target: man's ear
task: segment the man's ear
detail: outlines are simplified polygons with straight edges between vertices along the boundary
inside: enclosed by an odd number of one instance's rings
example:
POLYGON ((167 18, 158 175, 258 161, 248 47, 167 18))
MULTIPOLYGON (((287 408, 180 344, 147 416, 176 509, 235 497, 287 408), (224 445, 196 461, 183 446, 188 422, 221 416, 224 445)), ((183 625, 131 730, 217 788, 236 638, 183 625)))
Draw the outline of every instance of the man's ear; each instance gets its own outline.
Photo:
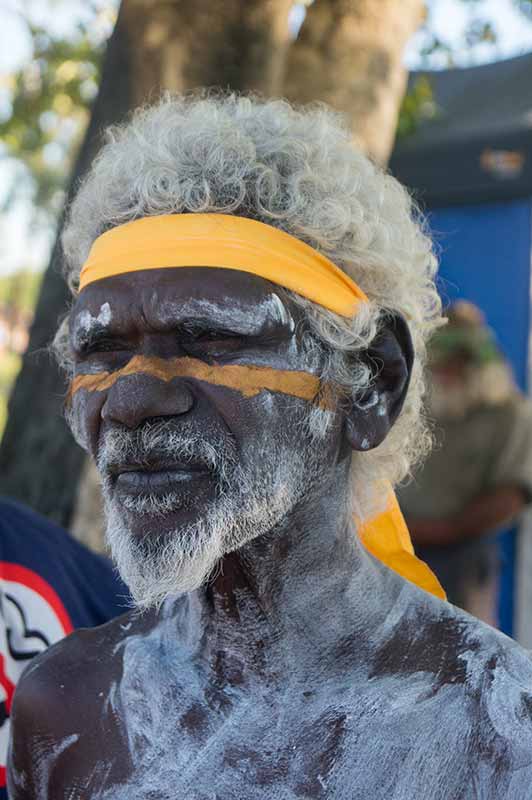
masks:
POLYGON ((365 451, 373 449, 382 443, 400 413, 404 403, 409 384, 414 357, 412 341, 406 321, 399 313, 387 317, 381 329, 367 350, 357 353, 357 359, 362 358, 374 375, 370 388, 354 402, 347 413, 346 426, 346 435, 351 448, 358 451, 365 451))

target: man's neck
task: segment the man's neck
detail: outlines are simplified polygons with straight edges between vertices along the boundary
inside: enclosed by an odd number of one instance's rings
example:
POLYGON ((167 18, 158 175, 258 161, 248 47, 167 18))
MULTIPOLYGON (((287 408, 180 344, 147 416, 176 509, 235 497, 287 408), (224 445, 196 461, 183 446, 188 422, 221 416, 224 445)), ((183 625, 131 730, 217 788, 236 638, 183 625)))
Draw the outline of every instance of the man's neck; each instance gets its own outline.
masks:
POLYGON ((396 583, 387 571, 379 568, 360 544, 347 508, 347 475, 345 481, 332 481, 292 514, 283 527, 272 531, 223 558, 214 581, 188 598, 192 637, 211 662, 228 658, 238 669, 263 673, 263 677, 308 677, 319 669, 349 640, 361 656, 368 639, 368 632, 382 621, 393 599, 396 583))

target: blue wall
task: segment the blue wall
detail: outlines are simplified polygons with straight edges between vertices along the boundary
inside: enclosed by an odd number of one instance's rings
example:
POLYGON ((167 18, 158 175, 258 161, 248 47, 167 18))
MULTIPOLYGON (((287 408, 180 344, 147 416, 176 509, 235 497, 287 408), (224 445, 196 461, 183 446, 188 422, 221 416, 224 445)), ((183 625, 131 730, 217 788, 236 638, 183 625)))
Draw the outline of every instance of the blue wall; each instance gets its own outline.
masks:
MULTIPOLYGON (((516 377, 522 389, 527 390, 528 348, 530 321, 530 281, 532 200, 528 199, 508 203, 438 209, 429 213, 430 226, 438 247, 441 264, 439 286, 445 304, 461 298, 470 300, 482 308, 489 324, 495 332, 500 346, 512 364, 516 377)), ((515 531, 501 535, 501 552, 503 560, 500 589, 499 620, 501 628, 508 634, 512 633, 513 625, 515 562, 515 531)))

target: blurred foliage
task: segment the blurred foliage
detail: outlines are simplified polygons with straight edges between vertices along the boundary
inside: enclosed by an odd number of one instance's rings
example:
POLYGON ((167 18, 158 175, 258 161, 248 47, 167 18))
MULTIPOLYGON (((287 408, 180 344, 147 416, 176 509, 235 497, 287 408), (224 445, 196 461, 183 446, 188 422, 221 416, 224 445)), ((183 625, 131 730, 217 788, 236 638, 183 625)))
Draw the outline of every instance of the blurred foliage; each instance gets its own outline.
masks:
POLYGON ((397 133, 397 137, 401 138, 414 133, 418 126, 425 120, 437 117, 438 110, 433 95, 431 84, 429 79, 426 75, 422 75, 415 80, 410 86, 408 91, 403 99, 398 120, 397 133))
POLYGON ((89 105, 97 90, 101 52, 95 49, 83 32, 73 41, 54 41, 43 29, 28 24, 34 47, 33 60, 8 79, 12 97, 10 116, 0 124, 0 135, 7 154, 25 166, 34 180, 35 192, 34 201, 37 206, 56 210, 58 205, 58 191, 63 187, 65 174, 69 169, 72 154, 88 119, 89 105))
MULTIPOLYGON (((484 13, 484 0, 460 0, 467 11, 467 18, 458 43, 446 41, 436 34, 433 28, 431 14, 440 0, 426 0, 424 21, 419 32, 420 44, 418 52, 422 65, 429 69, 436 66, 451 68, 456 66, 456 57, 459 52, 462 61, 466 52, 474 62, 474 53, 482 46, 496 46, 498 39, 496 26, 484 13)), ((400 138, 413 134, 420 124, 428 119, 438 118, 438 108, 432 93, 429 77, 425 75, 410 84, 401 106, 398 123, 397 136, 400 138)), ((524 15, 524 23, 532 22, 532 0, 511 0, 514 7, 524 15)))
MULTIPOLYGON (((58 37, 26 16, 20 15, 29 33, 33 51, 31 59, 15 72, 2 78, 0 87, 6 102, 6 111, 0 118, 0 156, 16 164, 15 179, 0 201, 4 210, 15 202, 22 191, 27 193, 29 184, 35 209, 46 212, 49 220, 54 220, 62 205, 64 186, 72 165, 72 161, 89 119, 91 103, 97 92, 105 38, 95 38, 93 24, 78 22, 69 37, 58 37)), ((110 2, 108 13, 113 13, 114 3, 110 2)))
POLYGON ((20 270, 11 274, 0 277, 0 310, 8 309, 17 312, 30 316, 32 315, 42 278, 42 273, 28 270, 20 270))
POLYGON ((6 353, 0 353, 0 437, 3 432, 7 419, 8 401, 11 387, 21 367, 22 357, 18 354, 11 352, 6 353))
MULTIPOLYGON (((451 68, 456 65, 456 57, 460 54, 460 60, 464 62, 464 55, 469 56, 470 63, 475 63, 475 50, 484 45, 497 45, 498 39, 498 33, 496 25, 489 15, 489 8, 485 9, 485 0, 459 0, 466 11, 466 20, 459 39, 452 43, 441 38, 433 31, 432 13, 438 5, 439 0, 425 0, 426 4, 424 21, 421 28, 421 44, 419 50, 419 55, 424 66, 430 67, 434 65, 434 56, 438 56, 437 62, 439 67, 445 66, 451 68)), ((511 5, 523 15, 525 24, 532 19, 532 0, 511 0, 511 5)))
POLYGON ((32 319, 38 293, 42 278, 42 273, 21 270, 6 276, 0 276, 0 437, 7 419, 7 406, 10 390, 21 365, 24 340, 24 331, 28 329, 32 319), (14 335, 10 335, 13 331, 17 331, 14 335))

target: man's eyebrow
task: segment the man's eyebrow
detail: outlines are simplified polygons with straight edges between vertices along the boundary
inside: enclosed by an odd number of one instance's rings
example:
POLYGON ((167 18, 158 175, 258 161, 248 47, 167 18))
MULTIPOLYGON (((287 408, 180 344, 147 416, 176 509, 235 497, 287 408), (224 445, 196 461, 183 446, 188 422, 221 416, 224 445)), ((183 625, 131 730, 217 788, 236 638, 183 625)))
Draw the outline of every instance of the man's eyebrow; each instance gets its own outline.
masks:
POLYGON ((260 303, 245 306, 236 302, 220 304, 203 298, 195 298, 176 305, 171 304, 163 312, 165 325, 172 325, 178 328, 195 327, 209 327, 225 331, 239 333, 243 335, 259 335, 265 328, 269 328, 272 324, 293 326, 293 320, 282 302, 277 295, 270 295, 260 303))
POLYGON ((101 321, 96 318, 92 318, 93 322, 89 325, 79 314, 74 317, 71 326, 71 340, 74 348, 83 351, 102 341, 120 337, 119 331, 115 330, 111 321, 101 321))
POLYGON ((214 317, 198 316, 181 317, 171 325, 178 331, 188 332, 203 331, 209 331, 246 336, 254 336, 260 334, 264 328, 264 324, 258 324, 251 320, 249 324, 242 324, 242 322, 237 320, 217 319, 214 317))

